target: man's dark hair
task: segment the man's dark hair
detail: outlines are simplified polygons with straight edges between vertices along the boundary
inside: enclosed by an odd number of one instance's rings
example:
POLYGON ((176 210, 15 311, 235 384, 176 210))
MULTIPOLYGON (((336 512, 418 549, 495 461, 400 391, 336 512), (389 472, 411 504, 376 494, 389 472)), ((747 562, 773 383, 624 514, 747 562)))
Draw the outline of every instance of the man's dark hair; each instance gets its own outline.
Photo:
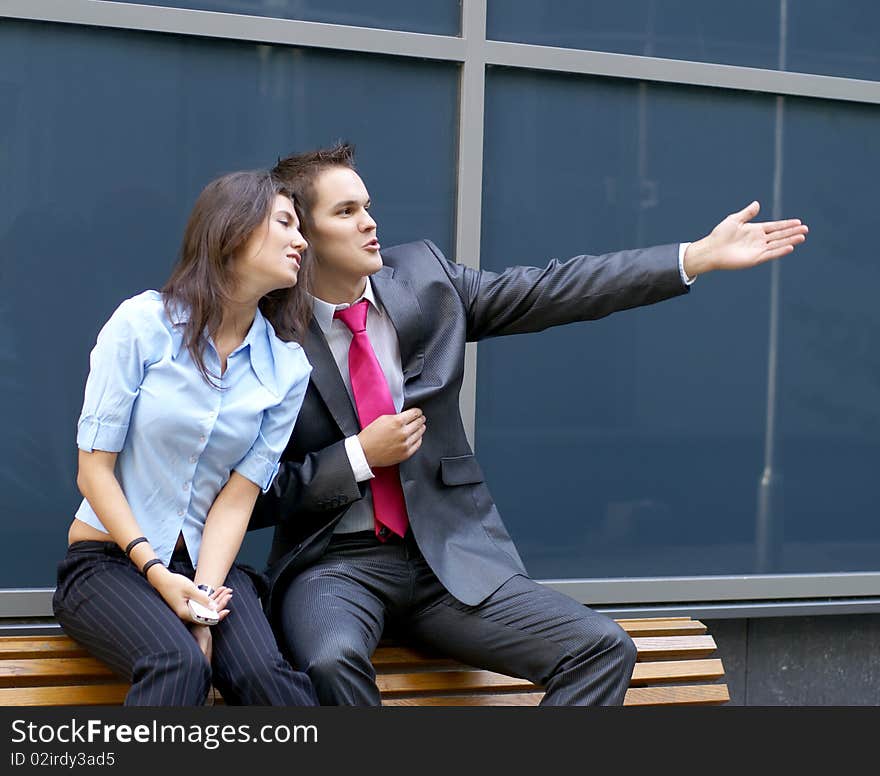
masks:
POLYGON ((354 157, 354 145, 341 141, 332 147, 292 155, 279 159, 272 171, 272 175, 281 185, 292 193, 295 206, 306 234, 311 225, 310 215, 316 202, 315 182, 322 172, 334 168, 344 168, 355 170, 354 157))

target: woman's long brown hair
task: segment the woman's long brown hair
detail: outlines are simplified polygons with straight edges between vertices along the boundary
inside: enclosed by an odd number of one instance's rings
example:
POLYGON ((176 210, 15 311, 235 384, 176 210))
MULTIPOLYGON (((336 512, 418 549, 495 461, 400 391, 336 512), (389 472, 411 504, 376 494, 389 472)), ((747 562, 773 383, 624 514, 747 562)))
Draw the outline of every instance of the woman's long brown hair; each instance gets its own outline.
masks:
MULTIPOLYGON (((264 224, 278 194, 290 197, 290 193, 269 171, 257 170, 230 173, 210 182, 198 196, 185 229, 178 261, 162 291, 166 311, 172 322, 188 315, 183 332, 183 341, 206 381, 215 386, 219 377, 208 370, 204 358, 205 341, 203 332, 214 334, 220 326, 225 305, 231 301, 234 290, 231 267, 233 259, 254 231, 264 224)), ((311 302, 305 288, 308 272, 301 269, 295 286, 275 290, 259 300, 259 308, 279 338, 285 341, 302 341, 311 316, 311 302)))

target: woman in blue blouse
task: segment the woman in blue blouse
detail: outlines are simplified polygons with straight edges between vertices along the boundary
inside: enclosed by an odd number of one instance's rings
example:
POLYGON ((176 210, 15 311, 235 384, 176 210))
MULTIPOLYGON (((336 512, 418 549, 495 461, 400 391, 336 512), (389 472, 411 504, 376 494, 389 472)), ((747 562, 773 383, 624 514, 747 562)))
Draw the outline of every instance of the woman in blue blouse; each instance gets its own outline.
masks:
POLYGON ((146 291, 123 302, 100 331, 93 352, 77 434, 79 454, 78 486, 84 498, 70 527, 68 553, 60 565, 53 609, 65 632, 132 681, 125 703, 132 705, 202 705, 213 682, 229 704, 314 705, 314 692, 306 675, 293 670, 280 655, 260 604, 255 573, 234 563, 259 489, 268 489, 300 408, 312 368, 296 340, 309 320, 305 295, 296 288, 304 242, 290 196, 266 171, 231 173, 210 183, 198 197, 184 234, 180 258, 162 292, 146 291), (209 607, 208 625, 194 620, 192 602, 209 607))

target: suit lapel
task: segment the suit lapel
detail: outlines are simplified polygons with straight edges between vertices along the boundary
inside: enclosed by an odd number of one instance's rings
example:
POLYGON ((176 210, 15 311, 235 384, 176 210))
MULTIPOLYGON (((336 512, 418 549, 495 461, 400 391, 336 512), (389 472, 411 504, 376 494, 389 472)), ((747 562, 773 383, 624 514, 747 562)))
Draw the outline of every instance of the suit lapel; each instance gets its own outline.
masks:
POLYGON ((336 422, 346 437, 356 435, 360 430, 359 422, 333 355, 317 322, 312 318, 303 346, 305 352, 312 366, 311 380, 321 396, 336 422))
POLYGON ((424 360, 424 348, 422 314, 416 294, 408 282, 394 279, 394 268, 386 266, 371 277, 371 284, 378 300, 388 315, 397 333, 399 343, 403 373, 405 383, 415 378, 421 373, 424 360))

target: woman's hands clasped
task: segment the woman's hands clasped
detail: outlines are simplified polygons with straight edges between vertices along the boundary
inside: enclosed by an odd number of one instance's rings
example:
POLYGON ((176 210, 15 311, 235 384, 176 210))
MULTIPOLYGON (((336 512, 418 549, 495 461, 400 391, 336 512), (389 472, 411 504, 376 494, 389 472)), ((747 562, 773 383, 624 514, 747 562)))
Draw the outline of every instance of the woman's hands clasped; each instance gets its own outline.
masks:
POLYGON ((232 589, 225 586, 219 586, 210 596, 204 591, 199 589, 194 582, 187 577, 157 565, 149 574, 151 583, 164 600, 180 619, 187 623, 195 623, 186 602, 191 599, 217 612, 220 620, 224 619, 228 615, 230 610, 226 608, 232 596, 232 589))

